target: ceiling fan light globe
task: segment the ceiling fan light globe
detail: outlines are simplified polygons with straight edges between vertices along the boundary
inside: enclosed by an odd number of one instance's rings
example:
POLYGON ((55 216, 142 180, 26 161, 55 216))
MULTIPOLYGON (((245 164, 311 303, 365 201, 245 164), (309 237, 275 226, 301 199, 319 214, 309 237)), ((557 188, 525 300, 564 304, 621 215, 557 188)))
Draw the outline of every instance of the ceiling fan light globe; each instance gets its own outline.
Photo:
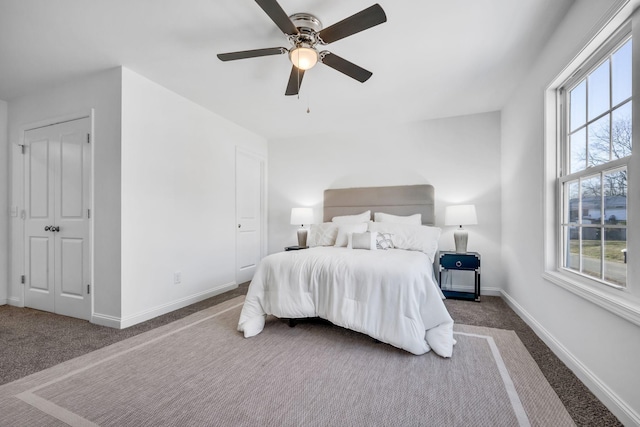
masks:
POLYGON ((307 70, 315 66, 318 61, 318 54, 316 50, 312 48, 304 47, 298 47, 289 51, 289 57, 292 64, 301 70, 307 70))

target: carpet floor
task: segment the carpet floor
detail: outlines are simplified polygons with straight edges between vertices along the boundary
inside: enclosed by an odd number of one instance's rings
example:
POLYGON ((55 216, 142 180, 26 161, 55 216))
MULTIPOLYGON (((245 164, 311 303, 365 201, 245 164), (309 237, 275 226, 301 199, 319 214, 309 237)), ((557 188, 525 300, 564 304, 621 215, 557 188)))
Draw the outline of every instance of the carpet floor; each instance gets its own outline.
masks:
MULTIPOLYGON (((0 305, 0 384, 4 384, 106 346, 157 328, 245 293, 248 285, 244 284, 237 289, 124 330, 116 330, 93 325, 87 322, 28 309, 0 305)), ((609 426, 621 425, 618 421, 577 378, 546 346, 520 318, 499 297, 484 297, 481 303, 451 300, 445 302, 457 324, 473 325, 514 331, 539 367, 542 373, 562 402, 576 425, 609 426)))

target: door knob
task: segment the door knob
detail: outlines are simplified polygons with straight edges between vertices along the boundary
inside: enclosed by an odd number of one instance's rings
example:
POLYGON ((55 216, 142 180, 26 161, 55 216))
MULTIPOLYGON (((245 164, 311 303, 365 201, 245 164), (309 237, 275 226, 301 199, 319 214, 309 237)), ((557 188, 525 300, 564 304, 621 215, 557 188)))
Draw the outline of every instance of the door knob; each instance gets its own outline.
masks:
POLYGON ((45 226, 44 229, 44 231, 51 231, 51 226, 45 226))
POLYGON ((238 228, 241 228, 241 224, 238 224, 238 228))
POLYGON ((58 232, 60 231, 60 227, 58 226, 52 226, 51 229, 51 231, 58 232))

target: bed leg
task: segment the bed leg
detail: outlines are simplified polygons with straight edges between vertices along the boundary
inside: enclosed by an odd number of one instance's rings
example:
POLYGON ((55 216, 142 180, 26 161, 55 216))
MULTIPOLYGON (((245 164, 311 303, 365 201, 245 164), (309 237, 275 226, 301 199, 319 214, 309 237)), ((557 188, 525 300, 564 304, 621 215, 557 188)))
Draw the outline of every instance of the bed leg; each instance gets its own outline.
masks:
POLYGON ((290 327, 292 328, 296 326, 296 320, 294 319, 288 319, 289 328, 290 327))

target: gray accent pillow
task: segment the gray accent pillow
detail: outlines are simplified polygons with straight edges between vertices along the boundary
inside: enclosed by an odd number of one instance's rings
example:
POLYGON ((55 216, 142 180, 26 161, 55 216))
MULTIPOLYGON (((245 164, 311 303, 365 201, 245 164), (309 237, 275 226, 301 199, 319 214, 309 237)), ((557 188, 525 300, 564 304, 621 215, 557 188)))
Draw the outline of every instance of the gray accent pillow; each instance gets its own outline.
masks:
POLYGON ((356 249, 377 250, 377 245, 376 240, 377 232, 365 232, 361 233, 352 233, 352 248, 356 249))

